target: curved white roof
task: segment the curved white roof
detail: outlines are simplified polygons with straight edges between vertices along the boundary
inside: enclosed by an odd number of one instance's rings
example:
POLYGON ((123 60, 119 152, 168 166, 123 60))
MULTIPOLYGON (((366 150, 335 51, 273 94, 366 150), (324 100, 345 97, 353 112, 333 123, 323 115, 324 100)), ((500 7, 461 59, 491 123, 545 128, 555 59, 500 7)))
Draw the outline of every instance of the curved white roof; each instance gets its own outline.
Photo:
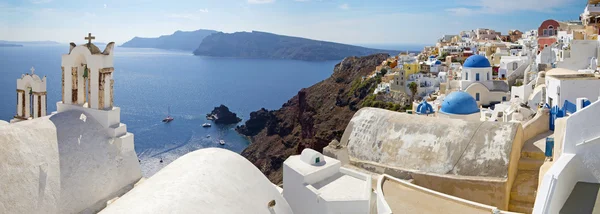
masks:
POLYGON ((100 213, 104 214, 111 213, 201 213, 205 214, 240 213, 267 214, 271 213, 268 207, 269 202, 275 199, 274 213, 281 214, 292 213, 291 208, 273 184, 250 162, 238 154, 224 149, 210 148, 192 152, 181 157, 173 162, 110 205, 100 213))
POLYGON ((79 213, 87 209, 94 213, 103 208, 96 203, 102 205, 107 200, 122 194, 141 178, 141 171, 136 153, 125 149, 125 143, 111 137, 106 129, 90 114, 77 110, 71 110, 52 115, 49 118, 56 127, 61 168, 61 195, 60 199, 61 207, 60 213, 79 213))
MULTIPOLYGON (((54 125, 47 117, 32 120, 28 120, 13 124, 0 126, 0 213, 59 213, 59 202, 61 186, 60 179, 60 169, 59 156, 56 131, 54 125)), ((0 124, 4 122, 0 120, 0 124)))

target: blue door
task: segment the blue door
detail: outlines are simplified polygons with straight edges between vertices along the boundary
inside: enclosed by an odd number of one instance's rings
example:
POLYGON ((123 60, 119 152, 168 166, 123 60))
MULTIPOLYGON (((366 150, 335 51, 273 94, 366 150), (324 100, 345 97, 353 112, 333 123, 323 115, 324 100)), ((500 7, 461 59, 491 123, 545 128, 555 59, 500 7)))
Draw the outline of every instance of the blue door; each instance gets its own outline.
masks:
POLYGON ((478 73, 476 73, 476 81, 480 81, 480 74, 478 73))
POLYGON ((588 100, 583 100, 582 107, 584 108, 590 105, 592 103, 588 100))
POLYGON ((554 131, 555 129, 555 123, 556 119, 564 117, 564 112, 557 106, 553 106, 550 112, 549 130, 554 131))

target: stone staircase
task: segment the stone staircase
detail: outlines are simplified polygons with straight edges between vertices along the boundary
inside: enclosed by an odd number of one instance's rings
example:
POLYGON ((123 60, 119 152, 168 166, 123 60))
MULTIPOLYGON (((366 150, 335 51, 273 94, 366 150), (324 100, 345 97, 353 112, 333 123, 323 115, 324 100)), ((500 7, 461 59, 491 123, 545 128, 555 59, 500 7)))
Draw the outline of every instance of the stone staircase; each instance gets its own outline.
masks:
MULTIPOLYGON (((539 174, 540 167, 544 164, 545 157, 544 153, 538 148, 534 146, 524 146, 524 147, 521 153, 521 157, 518 164, 518 171, 510 193, 509 211, 523 213, 532 213, 538 186, 539 174)), ((527 142, 532 145, 533 145, 533 142, 527 142)))

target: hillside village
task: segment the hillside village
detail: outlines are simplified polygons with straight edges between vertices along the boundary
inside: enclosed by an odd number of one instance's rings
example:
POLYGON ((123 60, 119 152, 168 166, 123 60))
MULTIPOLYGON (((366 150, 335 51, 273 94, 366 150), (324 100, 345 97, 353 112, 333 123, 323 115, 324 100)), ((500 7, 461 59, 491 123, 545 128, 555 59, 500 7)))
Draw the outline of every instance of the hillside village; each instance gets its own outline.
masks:
MULTIPOLYGON (((104 51, 95 46, 91 33, 86 37, 87 43, 79 45, 71 43, 69 53, 62 55, 62 99, 56 103, 58 112, 47 113, 47 87, 47 78, 36 75, 34 69, 18 78, 16 115, 10 122, 0 121, 0 190, 0 213, 318 213, 537 213, 595 213, 598 208, 600 185, 600 76, 599 72, 600 38, 600 0, 589 0, 579 21, 545 20, 538 29, 525 32, 510 30, 507 35, 489 29, 478 29, 442 36, 433 47, 425 47, 420 54, 400 54, 382 61, 371 74, 351 83, 353 88, 360 88, 363 83, 377 81, 377 85, 352 118, 340 139, 334 140, 320 152, 307 147, 297 154, 291 154, 283 163, 283 185, 274 184, 253 164, 239 154, 219 148, 200 149, 182 156, 149 178, 143 178, 134 145, 134 136, 120 120, 120 108, 114 105, 114 43, 109 43, 104 51)), ((301 108, 311 108, 306 102, 301 108)))

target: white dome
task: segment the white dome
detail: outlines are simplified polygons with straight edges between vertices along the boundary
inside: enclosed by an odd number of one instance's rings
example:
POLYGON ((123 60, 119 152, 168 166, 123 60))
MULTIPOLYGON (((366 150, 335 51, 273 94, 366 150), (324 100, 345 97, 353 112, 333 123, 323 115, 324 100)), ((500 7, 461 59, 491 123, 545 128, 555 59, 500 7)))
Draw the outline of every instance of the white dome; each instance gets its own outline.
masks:
POLYGON ((224 149, 211 148, 200 150, 186 154, 170 164, 110 205, 100 213, 104 214, 111 213, 200 213, 207 214, 240 213, 267 214, 271 213, 268 205, 274 200, 274 213, 281 214, 292 213, 291 208, 273 184, 250 162, 238 154, 224 149))

